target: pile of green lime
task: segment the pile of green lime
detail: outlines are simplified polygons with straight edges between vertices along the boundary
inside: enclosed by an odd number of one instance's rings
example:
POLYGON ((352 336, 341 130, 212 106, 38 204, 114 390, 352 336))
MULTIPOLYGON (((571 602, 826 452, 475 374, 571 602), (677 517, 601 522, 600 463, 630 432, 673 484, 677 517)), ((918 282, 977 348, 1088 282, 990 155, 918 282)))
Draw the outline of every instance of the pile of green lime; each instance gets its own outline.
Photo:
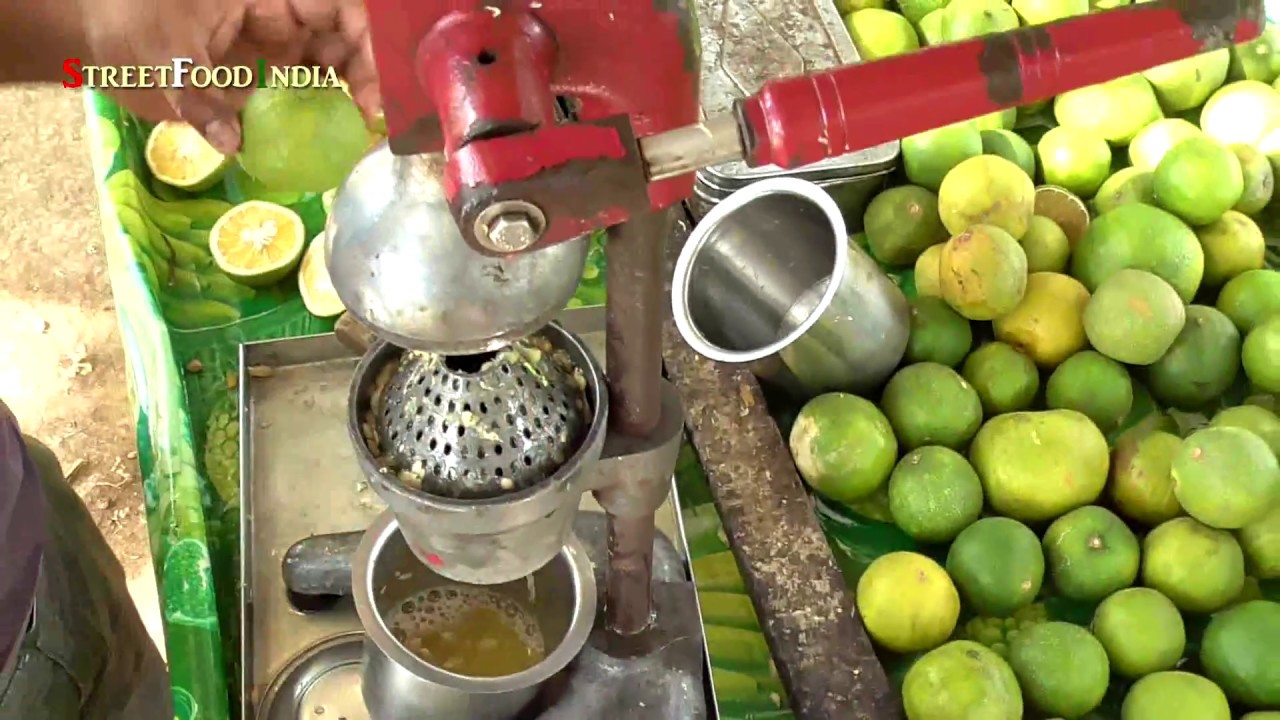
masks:
MULTIPOLYGON (((1280 705, 1280 458, 1280 258, 1271 246, 1280 235, 1280 203, 1274 190, 1280 160, 1280 35, 1270 28, 1262 41, 1186 59, 1062 94, 1047 105, 976 118, 902 139, 903 181, 872 197, 862 220, 870 253, 909 290, 910 338, 898 368, 880 388, 808 398, 792 431, 792 451, 801 477, 831 506, 845 506, 857 531, 890 533, 896 551, 881 556, 846 527, 827 525, 839 555, 868 633, 887 658, 910 658, 901 692, 909 720, 1039 717, 1162 720, 1263 720, 1280 705)), ((869 57, 912 50, 904 23, 914 26, 921 46, 1081 15, 1117 4, 1079 0, 953 0, 935 3, 886 1, 850 14, 854 41, 869 57)))

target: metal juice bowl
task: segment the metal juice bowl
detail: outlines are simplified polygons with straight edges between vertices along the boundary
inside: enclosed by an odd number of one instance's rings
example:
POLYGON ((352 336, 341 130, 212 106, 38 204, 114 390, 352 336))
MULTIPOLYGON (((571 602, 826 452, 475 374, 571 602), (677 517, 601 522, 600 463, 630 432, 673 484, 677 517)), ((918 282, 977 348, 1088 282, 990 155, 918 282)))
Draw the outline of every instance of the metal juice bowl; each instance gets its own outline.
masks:
POLYGON ((386 342, 378 342, 363 356, 353 376, 348 405, 348 432, 355 449, 357 461, 375 491, 395 515, 411 550, 438 574, 460 582, 476 584, 502 584, 531 574, 556 557, 571 536, 572 523, 591 478, 590 472, 599 459, 605 438, 608 398, 600 366, 579 338, 552 322, 536 333, 567 354, 586 379, 587 429, 579 446, 563 465, 540 482, 522 490, 486 499, 449 498, 430 494, 406 486, 393 473, 379 467, 363 435, 362 422, 373 407, 377 376, 389 363, 396 362, 403 350, 386 342))
POLYGON ((550 561, 528 575, 499 585, 485 585, 486 589, 516 600, 533 612, 547 649, 544 659, 532 667, 512 675, 488 678, 458 675, 423 661, 393 636, 387 620, 402 601, 420 592, 455 583, 420 562, 407 544, 392 512, 386 512, 366 531, 353 564, 353 587, 356 609, 366 633, 362 672, 362 694, 370 716, 379 720, 511 720, 536 697, 542 684, 564 668, 582 651, 595 621, 597 598, 593 567, 584 548, 572 534, 550 561))

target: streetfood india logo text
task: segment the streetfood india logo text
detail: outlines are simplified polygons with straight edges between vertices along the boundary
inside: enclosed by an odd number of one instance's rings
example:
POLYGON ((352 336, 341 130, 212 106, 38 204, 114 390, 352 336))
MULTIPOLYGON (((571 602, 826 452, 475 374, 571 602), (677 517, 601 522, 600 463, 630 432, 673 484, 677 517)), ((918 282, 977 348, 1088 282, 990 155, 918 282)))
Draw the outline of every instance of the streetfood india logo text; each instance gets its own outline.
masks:
POLYGON ((63 63, 64 79, 61 84, 65 88, 136 89, 165 88, 259 88, 342 87, 341 81, 333 67, 309 66, 272 66, 261 58, 253 65, 219 66, 212 67, 197 65, 192 58, 176 58, 168 65, 106 66, 85 65, 80 58, 67 58, 63 63))

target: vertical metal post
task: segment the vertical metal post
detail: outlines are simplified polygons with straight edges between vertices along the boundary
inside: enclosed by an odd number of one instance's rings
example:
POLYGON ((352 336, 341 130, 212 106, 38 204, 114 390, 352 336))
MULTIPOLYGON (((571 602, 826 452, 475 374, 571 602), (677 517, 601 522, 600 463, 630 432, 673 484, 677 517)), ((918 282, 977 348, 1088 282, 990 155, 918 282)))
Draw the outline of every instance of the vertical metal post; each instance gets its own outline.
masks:
MULTIPOLYGON (((607 266, 606 370, 610 396, 609 431, 628 436, 646 436, 655 430, 662 416, 662 359, 664 247, 673 220, 670 211, 642 215, 609 230, 605 251, 607 266)), ((653 545, 656 531, 654 512, 639 516, 621 516, 608 512, 608 562, 605 611, 608 629, 619 635, 635 635, 648 628, 654 616, 651 583, 653 545)), ((669 479, 637 476, 626 482, 665 482, 669 479)))

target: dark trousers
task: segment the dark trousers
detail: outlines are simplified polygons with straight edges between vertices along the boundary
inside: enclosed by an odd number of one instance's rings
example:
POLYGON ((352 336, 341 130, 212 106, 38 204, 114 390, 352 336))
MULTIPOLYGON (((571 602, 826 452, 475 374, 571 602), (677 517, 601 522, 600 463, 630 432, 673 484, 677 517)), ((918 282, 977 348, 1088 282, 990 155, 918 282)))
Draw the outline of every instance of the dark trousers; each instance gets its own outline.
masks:
POLYGON ((48 519, 48 533, 34 611, 34 621, 21 646, 11 673, 0 674, 0 720, 169 720, 174 717, 167 669, 147 632, 128 593, 124 571, 81 500, 67 482, 52 451, 28 437, 26 446, 41 476, 48 519))

